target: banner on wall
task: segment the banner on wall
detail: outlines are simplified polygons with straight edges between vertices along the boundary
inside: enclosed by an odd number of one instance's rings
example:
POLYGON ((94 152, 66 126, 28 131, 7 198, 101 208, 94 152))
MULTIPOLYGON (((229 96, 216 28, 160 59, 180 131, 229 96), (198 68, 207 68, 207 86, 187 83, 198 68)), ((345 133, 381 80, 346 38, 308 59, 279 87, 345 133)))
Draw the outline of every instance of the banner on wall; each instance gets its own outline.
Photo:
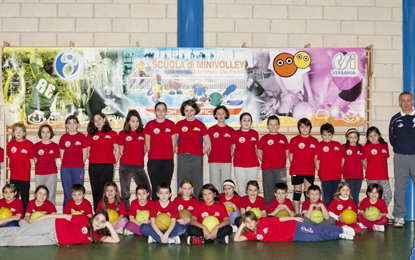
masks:
POLYGON ((91 114, 100 111, 106 115, 114 128, 122 128, 126 116, 129 110, 134 109, 139 112, 144 122, 154 119, 154 105, 160 101, 168 105, 167 117, 176 122, 182 119, 180 108, 183 101, 192 99, 198 104, 201 112, 195 117, 208 125, 216 124, 216 120, 212 115, 214 108, 219 105, 224 105, 229 109, 230 117, 226 122, 231 126, 239 126, 239 117, 244 111, 252 114, 255 128, 266 126, 266 119, 272 115, 278 115, 282 126, 296 126, 298 119, 308 117, 316 127, 327 122, 337 126, 363 126, 365 114, 365 68, 366 52, 364 48, 320 49, 266 49, 168 48, 6 48, 2 51, 2 77, 6 122, 9 127, 18 122, 22 122, 30 128, 36 128, 41 124, 47 123, 56 127, 64 127, 65 118, 72 114, 76 114, 85 127, 91 114))

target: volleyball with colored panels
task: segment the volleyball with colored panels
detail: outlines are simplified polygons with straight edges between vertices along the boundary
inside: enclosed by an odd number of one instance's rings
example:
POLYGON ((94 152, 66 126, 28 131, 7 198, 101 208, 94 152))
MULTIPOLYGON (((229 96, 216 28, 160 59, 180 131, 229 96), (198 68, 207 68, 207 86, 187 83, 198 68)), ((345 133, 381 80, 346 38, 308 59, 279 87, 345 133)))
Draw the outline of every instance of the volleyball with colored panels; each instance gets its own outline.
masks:
POLYGON ((318 224, 322 222, 324 219, 324 217, 322 211, 318 210, 313 210, 312 215, 310 219, 318 224))
POLYGON ((32 213, 30 217, 31 220, 33 220, 41 216, 45 215, 44 212, 40 211, 35 211, 37 212, 32 213))
POLYGON ((179 210, 180 218, 188 217, 187 218, 191 219, 192 217, 192 213, 190 211, 186 210, 181 210, 180 212, 179 210))
POLYGON ((140 210, 142 211, 139 211, 136 215, 135 219, 140 222, 145 221, 149 219, 149 213, 150 215, 149 211, 145 210, 140 210))
POLYGON ((290 214, 286 209, 282 209, 280 210, 276 213, 275 217, 289 217, 290 215, 290 214))
MULTIPOLYGON (((0 220, 2 220, 13 216, 13 214, 11 210, 7 208, 1 208, 0 211, 0 220)), ((7 222, 6 222, 1 225, 3 225, 7 224, 7 222)))
POLYGON ((83 213, 79 211, 75 211, 70 214, 72 215, 83 215, 83 213))
POLYGON ((202 223, 209 231, 210 232, 212 231, 215 226, 219 225, 220 222, 219 221, 216 217, 212 216, 209 216, 205 218, 204 219, 202 223))
POLYGON ((119 215, 117 212, 117 211, 110 209, 106 211, 108 212, 107 213, 109 218, 109 222, 112 223, 118 219, 119 215))
POLYGON ((168 229, 171 223, 171 217, 166 213, 160 213, 155 219, 155 223, 159 229, 163 231, 168 229))
POLYGON ((252 208, 248 211, 252 211, 256 216, 258 220, 260 218, 262 217, 262 213, 260 209, 256 208, 252 208))
POLYGON ((351 224, 355 222, 356 222, 356 213, 352 210, 350 209, 346 209, 341 213, 341 217, 344 223, 347 224, 351 224))
POLYGON ((378 209, 375 207, 373 206, 371 206, 367 208, 366 209, 364 213, 367 220, 368 219, 370 221, 376 221, 378 218, 380 213, 378 209))

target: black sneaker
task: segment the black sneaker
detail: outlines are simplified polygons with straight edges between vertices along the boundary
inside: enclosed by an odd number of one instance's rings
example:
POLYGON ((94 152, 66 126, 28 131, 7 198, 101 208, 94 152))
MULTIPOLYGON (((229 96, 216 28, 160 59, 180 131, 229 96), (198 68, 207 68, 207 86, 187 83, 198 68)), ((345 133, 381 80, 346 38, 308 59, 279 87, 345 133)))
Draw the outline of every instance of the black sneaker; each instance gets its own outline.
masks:
POLYGON ((227 234, 227 236, 220 238, 218 238, 214 239, 214 243, 229 244, 229 237, 227 234))
POLYGON ((203 237, 189 236, 188 235, 187 242, 190 245, 196 244, 200 246, 201 245, 205 243, 205 239, 203 237))

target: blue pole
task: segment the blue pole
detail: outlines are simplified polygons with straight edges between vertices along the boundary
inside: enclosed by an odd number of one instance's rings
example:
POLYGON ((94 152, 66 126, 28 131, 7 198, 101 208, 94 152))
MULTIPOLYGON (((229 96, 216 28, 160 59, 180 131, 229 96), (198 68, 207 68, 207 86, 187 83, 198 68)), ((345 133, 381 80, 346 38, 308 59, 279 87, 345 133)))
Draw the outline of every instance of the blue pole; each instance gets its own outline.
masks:
MULTIPOLYGON (((415 17, 414 13, 415 9, 415 5, 413 0, 402 0, 403 20, 403 90, 408 91, 414 94, 415 92, 415 26, 415 17)), ((406 191, 406 203, 407 215, 405 216, 405 220, 415 220, 415 191, 413 183, 411 177, 409 179, 406 191)), ((413 141, 412 139, 407 141, 413 141)))
POLYGON ((178 0, 178 17, 177 21, 178 25, 177 40, 177 47, 203 47, 203 37, 204 29, 203 31, 204 9, 203 0, 178 0))

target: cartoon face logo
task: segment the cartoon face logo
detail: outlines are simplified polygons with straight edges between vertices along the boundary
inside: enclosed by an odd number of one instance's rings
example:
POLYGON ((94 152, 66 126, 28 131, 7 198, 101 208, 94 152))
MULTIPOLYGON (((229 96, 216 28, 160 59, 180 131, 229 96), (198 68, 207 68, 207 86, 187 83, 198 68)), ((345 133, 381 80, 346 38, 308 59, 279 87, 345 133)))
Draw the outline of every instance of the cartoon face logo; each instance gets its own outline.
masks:
POLYGON ((17 148, 16 147, 12 147, 11 151, 12 153, 16 153, 17 152, 17 148))
POLYGON ((188 130, 188 128, 187 127, 183 127, 182 130, 183 132, 187 132, 188 130))
POLYGON ((96 134, 93 138, 93 140, 98 140, 99 138, 98 134, 97 136, 96 134))
POLYGON ((282 53, 275 57, 273 64, 274 69, 277 74, 282 77, 289 77, 293 75, 296 71, 297 67, 294 63, 294 56, 288 53, 282 53))
POLYGON ((303 69, 307 68, 310 65, 311 61, 310 55, 308 53, 301 51, 299 52, 297 52, 294 56, 294 63, 298 68, 303 69))
POLYGON ((82 59, 80 55, 76 52, 69 50, 70 51, 65 51, 60 53, 55 60, 54 66, 55 70, 59 76, 60 77, 67 80, 76 78, 77 77, 81 74, 83 70, 82 65, 82 59))
POLYGON ((272 140, 268 140, 267 143, 269 145, 273 145, 274 143, 274 141, 272 140))
POLYGON ((70 141, 66 141, 65 143, 65 147, 70 147, 71 143, 70 141))
POLYGON ((304 149, 305 148, 305 144, 304 143, 300 143, 298 147, 301 149, 304 149))
POLYGON ((42 149, 41 148, 38 152, 39 155, 43 155, 44 154, 44 150, 42 149))
POLYGON ((258 240, 262 240, 263 239, 263 235, 259 234, 257 234, 257 238, 258 240))
POLYGON ((372 149, 371 152, 372 155, 376 155, 377 154, 377 150, 376 149, 372 149))
POLYGON ((156 128, 152 131, 156 134, 159 134, 160 133, 160 129, 158 128, 156 128))
POLYGON ((88 232, 88 231, 87 227, 83 227, 81 230, 81 231, 83 234, 87 234, 88 232))
POLYGON ((131 135, 130 137, 129 135, 126 139, 126 141, 131 141, 132 139, 131 135))
POLYGON ((325 146, 324 148, 323 146, 323 151, 326 152, 330 151, 329 150, 329 147, 325 146))
POLYGON ((219 133, 217 132, 216 131, 213 135, 214 138, 218 138, 219 137, 219 133))
POLYGON ((352 150, 349 149, 346 151, 347 155, 352 155, 352 150))
POLYGON ((209 213, 208 212, 204 212, 200 215, 204 218, 205 218, 209 216, 209 213))
POLYGON ((178 205, 178 210, 180 211, 184 209, 183 205, 178 205))
POLYGON ((343 205, 339 204, 337 207, 337 210, 341 211, 342 209, 343 211, 343 205))
POLYGON ((239 140, 240 143, 244 143, 245 142, 245 138, 244 137, 240 137, 239 140))

